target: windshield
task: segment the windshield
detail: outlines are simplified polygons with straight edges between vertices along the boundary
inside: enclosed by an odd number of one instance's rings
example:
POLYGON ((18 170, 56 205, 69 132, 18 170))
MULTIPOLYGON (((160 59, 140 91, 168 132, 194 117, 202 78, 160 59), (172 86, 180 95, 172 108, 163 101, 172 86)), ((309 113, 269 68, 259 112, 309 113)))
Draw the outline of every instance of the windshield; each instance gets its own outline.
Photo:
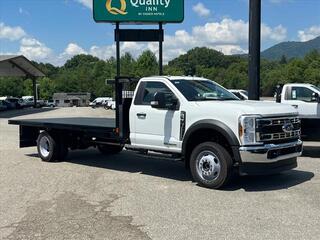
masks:
POLYGON ((188 101, 208 101, 219 100, 223 101, 228 100, 239 100, 237 97, 222 87, 212 81, 208 80, 186 80, 183 79, 179 80, 171 80, 171 81, 175 86, 184 96, 188 101))

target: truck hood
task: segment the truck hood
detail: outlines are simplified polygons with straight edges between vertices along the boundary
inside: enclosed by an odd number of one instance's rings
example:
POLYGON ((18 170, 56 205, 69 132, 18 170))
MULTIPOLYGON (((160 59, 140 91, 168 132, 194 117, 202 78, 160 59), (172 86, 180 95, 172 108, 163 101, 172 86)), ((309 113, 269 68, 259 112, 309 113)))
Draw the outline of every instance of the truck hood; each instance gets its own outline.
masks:
POLYGON ((224 112, 224 111, 231 112, 235 113, 237 115, 252 114, 265 116, 263 115, 287 115, 298 114, 295 108, 289 105, 286 105, 273 102, 253 101, 248 100, 246 101, 210 101, 196 102, 197 107, 205 109, 205 111, 211 110, 218 110, 224 112))

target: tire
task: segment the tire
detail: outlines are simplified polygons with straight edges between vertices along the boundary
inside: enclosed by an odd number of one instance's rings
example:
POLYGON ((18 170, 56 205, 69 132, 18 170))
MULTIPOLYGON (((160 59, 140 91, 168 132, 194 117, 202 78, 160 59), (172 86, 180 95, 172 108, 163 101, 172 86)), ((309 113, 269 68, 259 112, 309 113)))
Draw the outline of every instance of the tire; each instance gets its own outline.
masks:
POLYGON ((46 162, 54 162, 61 161, 65 159, 68 153, 68 148, 66 144, 61 140, 60 142, 59 140, 59 136, 54 137, 48 133, 48 132, 44 131, 39 134, 37 141, 37 147, 38 153, 41 159, 46 162))
POLYGON ((99 144, 97 147, 100 152, 101 153, 107 155, 117 154, 119 153, 123 150, 123 146, 109 145, 99 144))
POLYGON ((232 159, 230 155, 226 149, 222 146, 216 143, 212 142, 204 142, 195 147, 195 148, 192 152, 190 159, 190 169, 194 180, 200 185, 207 188, 218 189, 228 184, 233 174, 233 164, 232 159))
POLYGON ((57 143, 54 138, 52 138, 48 132, 44 131, 39 134, 37 141, 37 147, 38 153, 41 159, 46 162, 54 162, 58 158, 59 152, 57 147, 57 143))

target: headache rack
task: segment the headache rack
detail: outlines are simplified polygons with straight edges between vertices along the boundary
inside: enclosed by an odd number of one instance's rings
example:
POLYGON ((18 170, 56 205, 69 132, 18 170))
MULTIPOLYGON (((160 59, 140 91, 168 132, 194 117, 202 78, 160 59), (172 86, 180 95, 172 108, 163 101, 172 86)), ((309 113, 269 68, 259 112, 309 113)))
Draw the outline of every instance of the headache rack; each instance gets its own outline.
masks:
POLYGON ((301 132, 301 122, 298 116, 293 116, 291 117, 273 117, 257 119, 256 122, 256 136, 257 142, 271 143, 275 143, 284 142, 290 140, 296 140, 300 138, 301 132))
POLYGON ((129 139, 129 110, 131 105, 134 92, 134 90, 139 80, 139 79, 133 77, 123 76, 118 76, 120 77, 115 77, 115 79, 108 80, 107 78, 106 83, 107 84, 114 84, 115 86, 115 91, 116 113, 116 128, 118 132, 120 137, 124 139, 129 139))

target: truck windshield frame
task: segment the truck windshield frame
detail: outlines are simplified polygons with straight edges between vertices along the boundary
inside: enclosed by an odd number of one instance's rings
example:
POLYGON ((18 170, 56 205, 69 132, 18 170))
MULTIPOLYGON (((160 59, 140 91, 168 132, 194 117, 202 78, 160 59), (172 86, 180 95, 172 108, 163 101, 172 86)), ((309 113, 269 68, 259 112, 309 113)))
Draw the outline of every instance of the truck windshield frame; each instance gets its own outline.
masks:
POLYGON ((189 101, 239 101, 240 99, 226 89, 221 86, 210 80, 194 80, 180 79, 170 80, 170 81, 185 98, 189 101))

